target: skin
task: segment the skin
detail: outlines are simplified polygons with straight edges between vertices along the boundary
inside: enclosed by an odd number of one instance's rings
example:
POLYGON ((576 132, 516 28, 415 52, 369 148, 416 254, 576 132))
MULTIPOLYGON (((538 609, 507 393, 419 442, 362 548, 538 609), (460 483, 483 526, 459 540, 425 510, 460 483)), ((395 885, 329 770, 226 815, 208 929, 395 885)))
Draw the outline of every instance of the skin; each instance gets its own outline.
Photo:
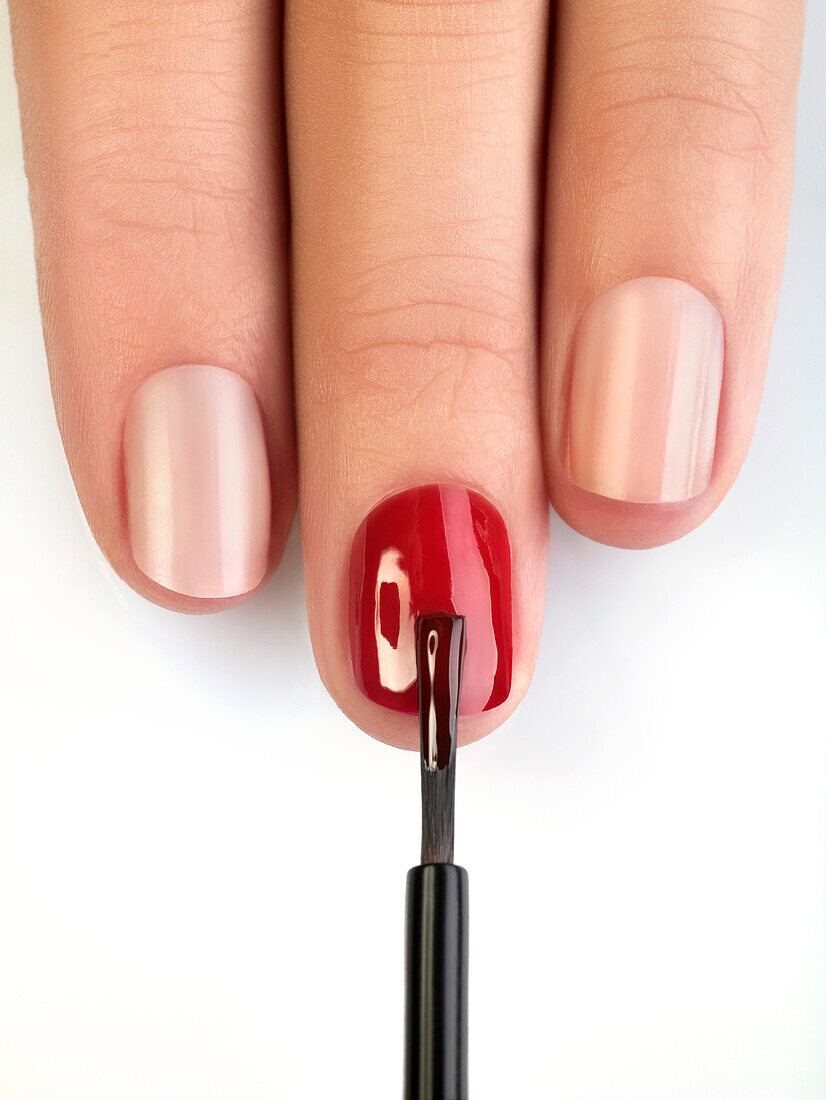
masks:
POLYGON ((367 511, 387 493, 417 483, 457 480, 481 491, 500 508, 510 533, 514 564, 514 687, 507 704, 464 722, 464 740, 480 737, 508 717, 528 686, 537 652, 544 589, 548 499, 570 525, 593 539, 623 547, 648 548, 685 535, 711 514, 731 486, 746 455, 758 408, 781 272, 792 171, 795 103, 803 19, 801 0, 564 0, 552 16, 543 0, 288 0, 283 13, 269 0, 11 0, 12 24, 47 352, 58 420, 77 490, 95 537, 115 570, 143 596, 175 611, 210 612, 246 599, 197 600, 161 588, 136 569, 129 543, 120 452, 128 399, 143 380, 171 363, 209 363, 235 370, 254 386, 264 414, 273 490, 270 572, 278 565, 300 490, 310 629, 321 676, 341 708, 367 732, 403 746, 415 743, 415 722, 373 705, 357 691, 350 666, 346 611, 347 564, 352 537, 367 511), (648 274, 686 280, 712 300, 726 323, 726 362, 712 482, 700 496, 680 504, 632 504, 589 495, 570 483, 565 460, 565 415, 573 332, 586 306, 617 283, 648 274), (553 80, 548 108, 549 40, 553 80))

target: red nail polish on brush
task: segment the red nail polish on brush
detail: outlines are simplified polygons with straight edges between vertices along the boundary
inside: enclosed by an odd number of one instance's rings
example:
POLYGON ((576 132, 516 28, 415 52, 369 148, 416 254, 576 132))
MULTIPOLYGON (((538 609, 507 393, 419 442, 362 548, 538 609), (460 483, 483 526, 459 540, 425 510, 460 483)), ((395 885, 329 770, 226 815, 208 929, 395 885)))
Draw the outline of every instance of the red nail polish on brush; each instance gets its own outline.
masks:
POLYGON ((350 560, 350 641, 355 679, 361 691, 373 702, 404 713, 417 713, 416 618, 423 614, 450 613, 465 616, 467 645, 459 713, 474 714, 501 705, 510 694, 512 670, 511 560, 508 535, 499 511, 480 494, 456 484, 418 486, 387 498, 371 511, 356 534, 350 560))

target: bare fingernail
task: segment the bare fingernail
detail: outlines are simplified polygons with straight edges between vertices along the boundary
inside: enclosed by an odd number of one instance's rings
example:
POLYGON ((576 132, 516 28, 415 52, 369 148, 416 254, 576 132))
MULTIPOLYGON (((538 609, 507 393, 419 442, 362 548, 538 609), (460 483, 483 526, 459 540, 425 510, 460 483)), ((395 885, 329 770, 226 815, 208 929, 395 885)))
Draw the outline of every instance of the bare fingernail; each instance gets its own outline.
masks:
POLYGON ((644 277, 618 285, 594 301, 583 315, 576 334, 569 411, 568 460, 571 480, 583 490, 626 502, 651 503, 685 501, 708 488, 714 456, 724 355, 723 321, 717 309, 704 295, 685 282, 663 277, 644 277))
POLYGON ((224 598, 246 593, 258 585, 266 572, 269 550, 270 518, 270 482, 263 422, 254 390, 241 376, 227 369, 205 365, 188 365, 164 369, 147 379, 132 397, 124 427, 124 461, 131 547, 137 566, 155 582, 178 593, 199 598, 224 598))

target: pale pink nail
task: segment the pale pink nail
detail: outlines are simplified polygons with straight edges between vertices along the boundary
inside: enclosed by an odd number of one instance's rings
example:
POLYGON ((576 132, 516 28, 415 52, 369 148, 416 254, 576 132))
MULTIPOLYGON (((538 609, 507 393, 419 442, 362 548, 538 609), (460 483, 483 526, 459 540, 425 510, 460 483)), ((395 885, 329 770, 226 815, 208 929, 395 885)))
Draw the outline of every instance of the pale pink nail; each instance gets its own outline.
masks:
POLYGON ((138 567, 155 582, 178 593, 199 598, 225 598, 251 591, 263 578, 268 562, 270 525, 270 480, 263 424, 255 393, 247 382, 231 370, 205 365, 186 365, 162 370, 147 379, 131 398, 124 427, 124 463, 131 548, 138 567))
POLYGON ((708 488, 714 456, 724 353, 723 321, 718 311, 704 295, 683 281, 661 277, 644 277, 618 285, 593 302, 582 317, 575 338, 569 413, 568 454, 570 479, 578 486, 595 494, 627 502, 652 503, 685 501, 708 488))

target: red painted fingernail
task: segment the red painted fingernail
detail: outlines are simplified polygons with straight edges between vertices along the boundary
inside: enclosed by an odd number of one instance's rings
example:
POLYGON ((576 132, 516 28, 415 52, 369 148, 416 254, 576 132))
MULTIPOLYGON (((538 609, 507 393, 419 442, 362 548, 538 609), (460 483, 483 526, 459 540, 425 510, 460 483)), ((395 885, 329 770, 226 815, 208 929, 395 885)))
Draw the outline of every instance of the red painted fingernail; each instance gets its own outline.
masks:
POLYGON ((511 689, 512 661, 511 562, 509 541, 504 522, 496 508, 480 494, 458 485, 426 485, 397 493, 374 508, 359 528, 353 544, 350 563, 350 637, 354 674, 360 690, 372 701, 397 711, 417 713, 415 634, 417 615, 447 612, 465 616, 467 623, 467 648, 459 713, 471 714, 494 708, 506 700, 511 689))

